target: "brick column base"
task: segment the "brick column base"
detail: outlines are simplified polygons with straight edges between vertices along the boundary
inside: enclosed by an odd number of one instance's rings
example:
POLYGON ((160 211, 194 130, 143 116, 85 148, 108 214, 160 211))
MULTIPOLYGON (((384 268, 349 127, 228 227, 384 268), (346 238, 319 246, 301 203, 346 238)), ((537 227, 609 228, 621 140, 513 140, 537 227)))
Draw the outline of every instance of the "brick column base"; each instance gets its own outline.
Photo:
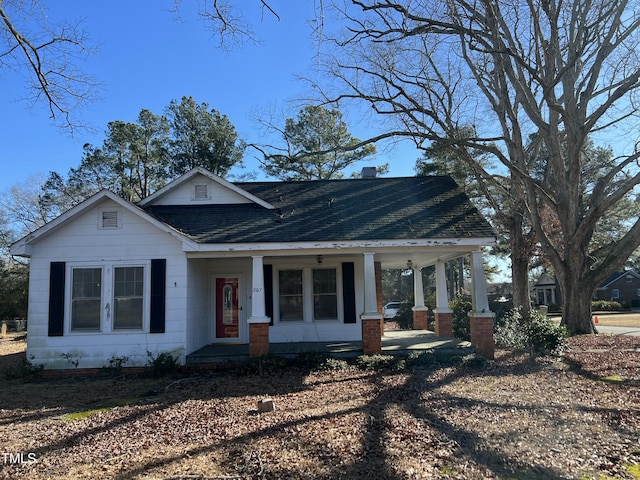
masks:
POLYGON ((471 342, 477 353, 489 359, 494 359, 495 350, 494 331, 494 319, 493 314, 481 316, 477 315, 484 315, 474 312, 469 312, 471 342))
POLYGON ((413 309, 413 330, 428 330, 428 311, 425 309, 413 309))
POLYGON ((267 355, 269 352, 269 323, 249 323, 249 356, 251 357, 267 355))
POLYGON ((381 337, 383 332, 382 329, 382 322, 380 318, 376 316, 371 318, 361 317, 362 327, 362 337, 363 353, 366 355, 380 354, 382 350, 382 344, 381 337))
POLYGON ((435 318, 435 332, 437 336, 446 337, 453 337, 453 312, 437 312, 437 310, 434 314, 435 318))

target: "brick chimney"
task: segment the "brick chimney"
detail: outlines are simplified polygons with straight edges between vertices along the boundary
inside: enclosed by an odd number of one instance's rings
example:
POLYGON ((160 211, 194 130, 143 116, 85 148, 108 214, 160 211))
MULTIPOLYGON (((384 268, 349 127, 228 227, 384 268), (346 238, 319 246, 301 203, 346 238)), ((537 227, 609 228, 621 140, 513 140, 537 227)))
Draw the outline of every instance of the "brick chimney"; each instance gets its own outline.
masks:
POLYGON ((376 178, 377 173, 375 167, 363 167, 360 174, 360 178, 376 178))

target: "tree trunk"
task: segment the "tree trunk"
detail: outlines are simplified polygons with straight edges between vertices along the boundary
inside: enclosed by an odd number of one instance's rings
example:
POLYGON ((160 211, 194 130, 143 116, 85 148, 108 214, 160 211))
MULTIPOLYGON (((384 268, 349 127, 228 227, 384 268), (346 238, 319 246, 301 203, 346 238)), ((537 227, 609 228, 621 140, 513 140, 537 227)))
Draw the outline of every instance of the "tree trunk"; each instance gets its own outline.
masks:
POLYGON ((529 270, 530 254, 524 234, 522 226, 522 219, 517 215, 510 224, 510 230, 509 234, 510 240, 512 280, 513 294, 513 308, 521 308, 523 312, 530 312, 531 306, 529 287, 529 270))
POLYGON ((531 308, 531 304, 529 292, 529 258, 513 254, 511 255, 512 271, 513 297, 513 304, 514 308, 521 308, 523 312, 528 312, 531 308))
POLYGON ((592 296, 595 286, 589 280, 584 278, 579 269, 574 270, 567 266, 561 270, 556 270, 556 277, 559 282, 562 301, 562 320, 561 324, 565 326, 571 335, 588 334, 598 333, 593 322, 591 306, 592 296))

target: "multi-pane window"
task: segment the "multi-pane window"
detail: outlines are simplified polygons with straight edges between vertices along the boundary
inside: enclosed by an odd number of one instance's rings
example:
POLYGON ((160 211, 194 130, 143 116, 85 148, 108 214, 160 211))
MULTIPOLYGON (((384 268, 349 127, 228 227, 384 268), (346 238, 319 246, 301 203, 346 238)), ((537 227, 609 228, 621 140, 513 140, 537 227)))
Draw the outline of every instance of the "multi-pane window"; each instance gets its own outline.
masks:
POLYGON ((336 273, 336 269, 313 269, 313 292, 314 314, 314 320, 334 320, 338 318, 338 299, 336 273))
POLYGON ((334 268, 321 268, 315 269, 307 267, 296 269, 284 269, 278 271, 277 301, 278 305, 278 317, 281 322, 290 322, 294 321, 303 322, 335 320, 339 320, 339 296, 338 271, 334 268))
POLYGON ((102 268, 74 268, 72 272, 71 315, 71 330, 99 331, 101 328, 101 309, 102 287, 102 268))
POLYGON ((304 320, 303 296, 303 270, 279 270, 279 315, 280 321, 300 321, 304 320))
POLYGON ((143 325, 143 314, 144 274, 144 268, 139 267, 114 267, 114 273, 113 324, 113 329, 141 329, 143 325))

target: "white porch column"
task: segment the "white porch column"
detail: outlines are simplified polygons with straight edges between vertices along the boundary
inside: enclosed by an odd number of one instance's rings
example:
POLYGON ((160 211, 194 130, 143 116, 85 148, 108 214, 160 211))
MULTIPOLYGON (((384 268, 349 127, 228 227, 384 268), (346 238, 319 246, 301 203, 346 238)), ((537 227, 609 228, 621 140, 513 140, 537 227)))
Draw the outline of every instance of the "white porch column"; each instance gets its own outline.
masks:
POLYGON ((414 286, 414 307, 412 308, 413 312, 413 328, 416 330, 428 330, 428 310, 424 303, 424 293, 421 268, 415 267, 413 268, 414 286))
POLYGON ((249 323, 270 323, 270 318, 266 315, 265 298, 264 281, 263 260, 263 256, 252 256, 253 265, 252 266, 252 289, 251 293, 252 307, 251 316, 248 320, 249 323))
POLYGON ((362 331, 362 337, 363 353, 366 355, 379 354, 382 350, 382 343, 381 338, 384 331, 382 312, 378 312, 376 286, 375 264, 374 259, 374 253, 370 252, 363 252, 364 258, 364 312, 360 315, 362 331))
POLYGON ((436 277, 436 308, 434 309, 435 327, 436 335, 443 337, 453 337, 453 312, 449 305, 448 292, 446 279, 445 262, 438 260, 435 267, 436 277))
POLYGON ((425 308, 424 299, 424 292, 422 276, 421 272, 421 268, 415 267, 413 268, 414 286, 414 310, 420 310, 425 308))
POLYGON ((446 281, 445 263, 439 260, 436 264, 436 309, 435 311, 443 313, 449 313, 452 311, 449 307, 448 291, 446 281))
POLYGON ((472 304, 473 312, 480 313, 485 313, 490 312, 488 301, 487 287, 483 261, 483 255, 481 251, 474 251, 471 253, 472 285, 472 304))
POLYGON ((376 287, 375 271, 374 258, 374 253, 366 252, 364 254, 364 311, 363 315, 368 316, 372 315, 376 318, 381 317, 381 312, 378 313, 376 287))
POLYGON ((495 347, 494 336, 494 313, 490 311, 488 300, 486 280, 484 269, 482 252, 480 250, 471 252, 472 288, 472 310, 468 314, 470 322, 470 335, 472 344, 478 353, 490 359, 494 358, 495 347))

